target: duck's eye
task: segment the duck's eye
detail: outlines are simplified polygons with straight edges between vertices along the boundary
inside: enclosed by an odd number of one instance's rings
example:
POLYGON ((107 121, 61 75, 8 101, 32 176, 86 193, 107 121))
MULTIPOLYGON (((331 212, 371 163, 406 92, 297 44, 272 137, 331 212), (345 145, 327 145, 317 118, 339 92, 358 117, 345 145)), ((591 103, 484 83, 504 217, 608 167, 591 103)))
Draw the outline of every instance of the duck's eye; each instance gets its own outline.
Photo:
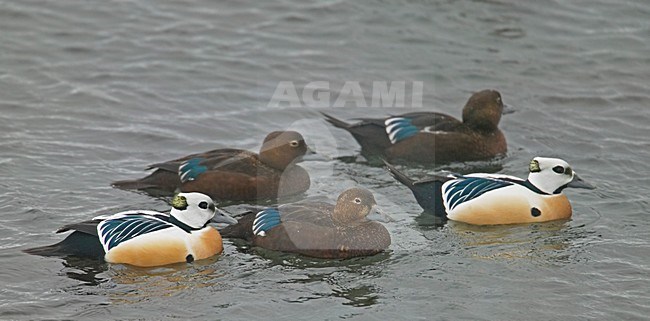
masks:
POLYGON ((572 176, 573 174, 572 169, 569 167, 566 168, 564 173, 567 175, 572 176))
POLYGON ((353 200, 355 204, 361 204, 362 200, 361 199, 357 197, 358 198, 356 198, 353 200))
POLYGON ((295 147, 299 146, 299 142, 296 140, 294 140, 289 143, 289 144, 291 147, 295 147))
POLYGON ((564 174, 565 170, 565 168, 561 166, 555 166, 554 168, 553 166, 553 171, 559 174, 564 174))
POLYGON ((499 95, 496 99, 497 102, 501 102, 501 98, 499 95))
POLYGON ((203 209, 207 209, 209 205, 208 206, 208 202, 204 201, 203 201, 199 203, 198 206, 203 209))

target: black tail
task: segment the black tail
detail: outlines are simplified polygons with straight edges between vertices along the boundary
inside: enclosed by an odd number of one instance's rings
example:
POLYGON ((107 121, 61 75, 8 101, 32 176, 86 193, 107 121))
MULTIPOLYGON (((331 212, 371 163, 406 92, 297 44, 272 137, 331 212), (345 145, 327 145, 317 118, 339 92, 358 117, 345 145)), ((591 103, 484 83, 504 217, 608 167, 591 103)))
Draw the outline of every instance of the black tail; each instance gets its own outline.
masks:
POLYGON ((98 259, 103 259, 105 252, 97 236, 77 231, 75 231, 69 235, 62 241, 52 245, 27 249, 22 251, 28 254, 44 256, 55 256, 59 257, 74 256, 98 259))
POLYGON ((391 176, 401 183, 407 186, 411 190, 420 206, 427 212, 429 212, 445 220, 447 215, 442 198, 442 186, 449 178, 441 176, 435 176, 429 179, 415 181, 398 170, 392 165, 384 160, 384 162, 391 176))
POLYGON ((327 119, 324 119, 336 127, 344 129, 348 129, 350 128, 350 124, 343 121, 325 113, 320 113, 327 119))
POLYGON ((394 178, 401 183, 405 185, 410 189, 413 190, 414 180, 413 180, 405 175, 394 167, 393 165, 389 163, 385 160, 383 160, 383 161, 392 177, 394 178))

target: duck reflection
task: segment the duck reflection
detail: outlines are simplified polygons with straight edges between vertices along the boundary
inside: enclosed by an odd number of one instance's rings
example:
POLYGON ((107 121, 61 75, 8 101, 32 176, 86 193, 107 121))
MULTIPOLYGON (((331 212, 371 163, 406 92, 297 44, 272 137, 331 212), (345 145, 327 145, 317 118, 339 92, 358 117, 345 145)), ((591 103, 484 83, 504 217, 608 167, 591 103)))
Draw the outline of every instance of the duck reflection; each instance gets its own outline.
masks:
POLYGON ((422 211, 414 220, 419 226, 431 229, 438 229, 444 227, 448 221, 448 219, 438 216, 431 212, 427 211, 422 211))
POLYGON ((376 289, 372 286, 358 286, 360 287, 347 288, 343 287, 337 290, 335 288, 333 291, 333 295, 337 297, 343 298, 349 301, 342 304, 357 307, 364 307, 371 306, 377 304, 378 300, 376 289))
POLYGON ((64 258, 62 263, 64 267, 63 273, 68 277, 74 280, 81 281, 83 286, 97 286, 107 281, 108 279, 99 275, 107 271, 108 269, 108 263, 100 260, 70 256, 69 256, 64 258))
POLYGON ((99 260, 75 257, 65 257, 63 263, 65 276, 81 282, 81 286, 91 286, 96 287, 103 284, 109 284, 110 291, 106 294, 113 303, 133 303, 145 301, 155 298, 168 297, 192 289, 215 286, 223 276, 223 272, 219 272, 215 264, 219 256, 194 262, 190 264, 181 263, 152 268, 144 268, 119 264, 109 264, 99 260))
POLYGON ((266 269, 270 269, 276 266, 282 267, 282 269, 290 269, 299 274, 299 276, 294 276, 277 283, 296 289, 300 294, 284 300, 291 303, 299 303, 326 298, 337 298, 344 299, 343 305, 358 307, 365 307, 377 304, 379 299, 378 290, 374 285, 367 283, 373 283, 372 280, 382 277, 382 268, 391 258, 391 252, 383 252, 373 256, 334 260, 314 258, 291 253, 275 251, 257 247, 251 247, 247 241, 232 239, 232 245, 236 246, 236 251, 242 254, 249 254, 256 258, 265 260, 266 269))
MULTIPOLYGON (((462 252, 468 256, 484 260, 531 260, 549 264, 566 264, 576 262, 583 251, 584 244, 582 240, 588 237, 592 232, 584 229, 584 226, 571 226, 569 219, 549 222, 513 225, 479 226, 452 221, 448 221, 443 227, 435 224, 423 226, 423 232, 425 237, 440 241, 440 235, 434 235, 441 233, 447 234, 445 238, 453 238, 449 242, 454 244, 455 252, 462 252)), ((430 216, 426 213, 421 216, 430 216)))
POLYGON ((113 303, 131 304, 148 301, 156 298, 173 297, 191 290, 217 286, 224 274, 217 269, 215 265, 217 258, 211 258, 188 264, 182 263, 153 268, 141 268, 124 265, 114 265, 111 269, 110 274, 112 282, 119 285, 110 291, 109 296, 113 303))
MULTIPOLYGON (((301 288, 308 288, 309 294, 290 299, 285 300, 290 303, 303 303, 308 301, 326 298, 340 298, 346 300, 341 304, 357 307, 367 307, 377 304, 379 299, 377 287, 367 284, 356 284, 362 276, 352 271, 343 272, 339 271, 328 273, 310 273, 301 278, 290 279, 279 283, 286 284, 290 284, 301 285, 301 288)), ((363 278, 367 277, 364 273, 363 278)))

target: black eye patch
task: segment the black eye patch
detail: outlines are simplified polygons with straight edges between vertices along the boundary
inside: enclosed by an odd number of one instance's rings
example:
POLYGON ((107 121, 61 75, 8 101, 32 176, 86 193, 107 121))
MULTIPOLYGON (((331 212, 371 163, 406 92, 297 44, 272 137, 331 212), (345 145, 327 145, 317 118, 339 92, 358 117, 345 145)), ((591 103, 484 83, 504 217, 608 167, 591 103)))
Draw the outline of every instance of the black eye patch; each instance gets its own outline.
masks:
POLYGON ((203 201, 199 203, 198 206, 203 209, 207 209, 208 207, 208 203, 204 201, 203 201))
POLYGON ((565 172, 565 168, 561 166, 555 166, 554 168, 553 166, 553 171, 559 174, 563 174, 565 172))

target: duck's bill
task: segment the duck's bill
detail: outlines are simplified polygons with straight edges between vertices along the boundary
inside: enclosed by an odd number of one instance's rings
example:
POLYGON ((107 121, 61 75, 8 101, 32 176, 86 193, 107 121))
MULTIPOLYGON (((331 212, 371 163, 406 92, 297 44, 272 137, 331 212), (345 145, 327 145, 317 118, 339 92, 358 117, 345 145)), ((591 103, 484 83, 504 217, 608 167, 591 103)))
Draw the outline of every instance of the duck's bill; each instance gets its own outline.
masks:
POLYGON ((226 212, 218 208, 216 208, 215 214, 213 218, 211 219, 211 223, 219 223, 232 224, 236 224, 238 221, 232 217, 226 212))
POLYGON ((300 161, 331 161, 331 158, 329 158, 324 155, 317 153, 313 150, 310 148, 308 148, 307 153, 303 156, 301 157, 300 161))
POLYGON ((387 214, 382 211, 382 210, 376 205, 371 208, 371 211, 367 218, 369 220, 377 221, 387 223, 396 221, 394 219, 387 214))
POLYGON ((502 111, 502 115, 506 115, 511 114, 516 112, 516 109, 510 105, 508 105, 504 104, 503 107, 502 111))
POLYGON ((595 189, 595 186, 583 180, 576 174, 574 174, 572 181, 567 184, 567 187, 576 188, 591 189, 595 189))

